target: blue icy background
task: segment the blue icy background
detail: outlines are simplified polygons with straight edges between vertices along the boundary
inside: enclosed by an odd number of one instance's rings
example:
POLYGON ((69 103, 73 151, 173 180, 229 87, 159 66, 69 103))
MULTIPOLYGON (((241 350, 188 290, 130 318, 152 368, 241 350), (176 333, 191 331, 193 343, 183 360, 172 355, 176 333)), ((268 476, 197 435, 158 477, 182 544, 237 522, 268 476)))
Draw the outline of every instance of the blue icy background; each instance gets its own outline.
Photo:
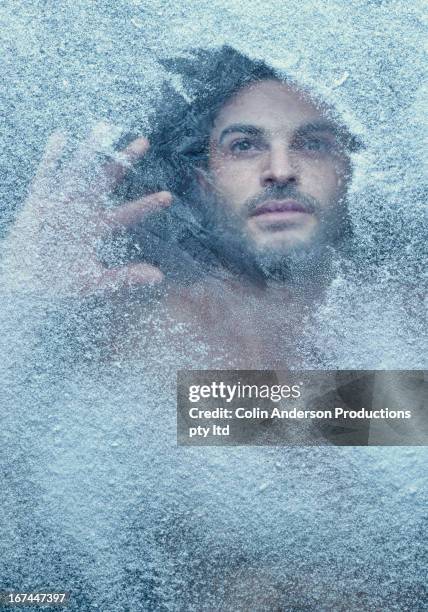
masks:
MULTIPOLYGON (((3 586, 18 589, 69 589, 73 595, 70 610, 426 610, 426 448, 304 448, 188 449, 175 447, 175 371, 178 365, 204 366, 203 346, 193 363, 159 345, 158 354, 111 365, 70 369, 59 364, 56 334, 41 345, 36 332, 46 317, 45 306, 18 300, 1 304, 3 358, 1 452, 3 510, 0 516, 3 586), (247 592, 261 595, 245 603, 247 592)), ((355 178, 351 202, 352 215, 364 252, 382 263, 368 281, 340 271, 316 323, 316 351, 302 339, 302 353, 309 367, 370 368, 426 368, 425 326, 422 319, 421 280, 424 269, 424 195, 423 171, 425 38, 423 2, 306 0, 287 2, 113 0, 105 1, 5 1, 1 3, 2 136, 1 179, 2 233, 6 233, 23 199, 48 135, 59 126, 79 138, 101 117, 127 127, 138 117, 143 120, 165 74, 156 60, 189 46, 230 44, 254 57, 262 57, 331 100, 369 146, 355 161, 355 178)))

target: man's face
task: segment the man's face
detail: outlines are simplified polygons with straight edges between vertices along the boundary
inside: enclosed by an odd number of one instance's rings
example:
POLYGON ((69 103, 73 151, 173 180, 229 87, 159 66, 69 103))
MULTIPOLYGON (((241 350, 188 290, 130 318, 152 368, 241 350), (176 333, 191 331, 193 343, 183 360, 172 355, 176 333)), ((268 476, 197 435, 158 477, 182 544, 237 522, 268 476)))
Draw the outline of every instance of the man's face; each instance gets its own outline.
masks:
POLYGON ((218 225, 236 233, 257 253, 283 254, 311 250, 316 246, 334 243, 342 233, 346 210, 344 202, 350 170, 349 158, 344 151, 338 127, 326 116, 325 111, 305 94, 291 86, 275 80, 265 80, 248 86, 236 94, 222 109, 216 119, 210 138, 208 177, 208 187, 215 197, 215 218, 218 225))

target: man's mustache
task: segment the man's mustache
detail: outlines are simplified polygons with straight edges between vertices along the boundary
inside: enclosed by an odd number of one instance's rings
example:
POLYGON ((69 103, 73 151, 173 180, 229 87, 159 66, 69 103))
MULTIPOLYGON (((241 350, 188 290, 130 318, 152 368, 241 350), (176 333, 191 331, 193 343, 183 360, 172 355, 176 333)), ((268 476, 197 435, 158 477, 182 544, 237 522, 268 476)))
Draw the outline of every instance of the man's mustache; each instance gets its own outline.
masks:
POLYGON ((273 201, 293 200, 300 204, 310 213, 315 213, 320 209, 320 205, 316 199, 305 195, 300 192, 294 187, 290 185, 274 185, 268 187, 260 194, 248 200, 245 204, 248 215, 252 215, 264 202, 273 201))

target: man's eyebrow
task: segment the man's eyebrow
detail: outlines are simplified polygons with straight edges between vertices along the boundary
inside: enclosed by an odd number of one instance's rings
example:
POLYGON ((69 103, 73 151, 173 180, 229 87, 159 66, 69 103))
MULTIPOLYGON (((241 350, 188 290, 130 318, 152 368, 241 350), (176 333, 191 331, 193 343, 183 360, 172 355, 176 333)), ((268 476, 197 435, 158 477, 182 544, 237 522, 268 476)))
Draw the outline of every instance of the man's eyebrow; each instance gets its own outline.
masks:
POLYGON ((253 125, 249 124, 235 123, 237 124, 232 124, 222 130, 218 142, 220 145, 227 135, 238 132, 243 133, 249 135, 257 136, 264 135, 264 130, 253 125))
POLYGON ((302 125, 295 130, 298 135, 313 132, 328 132, 335 136, 340 135, 344 133, 344 128, 335 123, 331 121, 325 120, 319 120, 317 121, 309 122, 302 125))

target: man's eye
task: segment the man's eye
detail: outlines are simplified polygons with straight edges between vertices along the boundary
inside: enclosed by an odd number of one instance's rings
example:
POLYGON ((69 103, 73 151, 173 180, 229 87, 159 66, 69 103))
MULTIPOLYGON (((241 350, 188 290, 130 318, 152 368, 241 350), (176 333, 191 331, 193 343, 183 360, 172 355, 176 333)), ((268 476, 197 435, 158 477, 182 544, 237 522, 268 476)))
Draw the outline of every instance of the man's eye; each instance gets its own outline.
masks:
POLYGON ((250 140, 251 139, 240 139, 235 141, 231 143, 229 148, 232 153, 239 153, 256 150, 258 148, 256 143, 250 140))
POLYGON ((310 137, 306 138, 303 138, 297 142, 297 148, 308 151, 313 152, 318 152, 325 153, 330 152, 334 149, 334 145, 330 140, 322 138, 316 137, 310 137))

